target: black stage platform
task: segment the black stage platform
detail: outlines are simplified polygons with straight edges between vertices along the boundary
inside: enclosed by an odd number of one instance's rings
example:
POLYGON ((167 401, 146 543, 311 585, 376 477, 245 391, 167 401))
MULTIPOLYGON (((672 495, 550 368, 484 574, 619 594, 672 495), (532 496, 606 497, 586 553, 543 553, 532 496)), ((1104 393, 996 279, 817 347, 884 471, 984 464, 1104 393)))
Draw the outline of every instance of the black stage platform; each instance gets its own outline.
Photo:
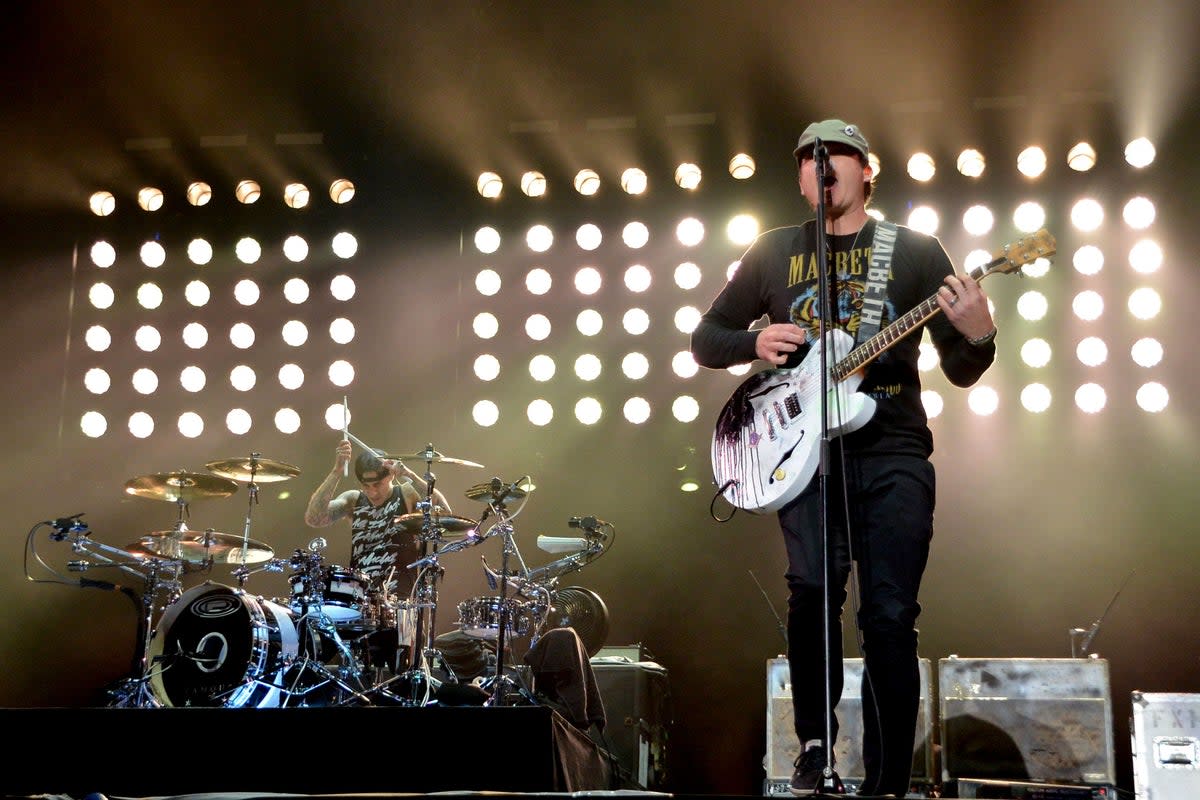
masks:
POLYGON ((225 793, 291 795, 382 794, 419 794, 445 792, 532 793, 636 790, 608 752, 550 707, 367 707, 295 708, 82 708, 0 709, 0 729, 6 732, 0 763, 0 794, 7 797, 41 795, 131 797, 225 793))

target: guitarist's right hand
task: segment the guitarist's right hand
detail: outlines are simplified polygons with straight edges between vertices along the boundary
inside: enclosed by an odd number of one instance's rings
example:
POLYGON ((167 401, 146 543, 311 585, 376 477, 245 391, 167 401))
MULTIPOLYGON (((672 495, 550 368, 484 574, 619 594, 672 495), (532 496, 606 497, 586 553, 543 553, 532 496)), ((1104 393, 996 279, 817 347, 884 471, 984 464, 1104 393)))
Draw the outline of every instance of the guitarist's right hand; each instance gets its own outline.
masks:
POLYGON ((757 357, 776 366, 784 365, 790 354, 795 352, 806 340, 806 331, 793 323, 775 323, 761 329, 758 334, 756 341, 756 353, 757 357))

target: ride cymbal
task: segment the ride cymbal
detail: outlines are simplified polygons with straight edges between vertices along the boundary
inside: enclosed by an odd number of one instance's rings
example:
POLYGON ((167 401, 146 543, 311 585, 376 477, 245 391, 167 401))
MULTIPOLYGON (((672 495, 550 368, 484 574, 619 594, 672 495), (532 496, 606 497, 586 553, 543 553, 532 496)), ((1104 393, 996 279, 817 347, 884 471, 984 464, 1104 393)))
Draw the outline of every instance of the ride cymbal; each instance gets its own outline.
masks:
POLYGON ((244 561, 248 564, 262 563, 272 558, 275 552, 269 545, 252 539, 246 540, 241 536, 213 531, 169 530, 153 532, 126 546, 126 550, 138 554, 143 551, 154 556, 191 563, 240 564, 244 561))
POLYGON ((301 471, 298 467, 278 461, 251 456, 246 458, 229 459, 209 462, 204 467, 219 476, 237 481, 252 481, 264 483, 275 482, 291 479, 299 475, 301 471))
POLYGON ((231 480, 206 473, 194 473, 183 471, 165 473, 156 473, 132 478, 126 482, 124 491, 130 495, 173 502, 222 497, 228 497, 237 491, 238 485, 231 480))

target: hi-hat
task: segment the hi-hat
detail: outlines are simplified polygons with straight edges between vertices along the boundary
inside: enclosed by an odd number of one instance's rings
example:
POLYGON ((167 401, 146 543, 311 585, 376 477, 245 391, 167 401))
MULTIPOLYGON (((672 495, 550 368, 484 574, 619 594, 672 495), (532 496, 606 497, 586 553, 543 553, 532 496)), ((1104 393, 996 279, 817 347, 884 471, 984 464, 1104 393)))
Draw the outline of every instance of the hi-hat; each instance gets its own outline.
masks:
MULTIPOLYGON (((433 538, 445 538, 445 534, 463 535, 478 528, 478 521, 465 517, 442 514, 434 514, 430 516, 431 526, 435 534, 433 538)), ((413 512, 393 518, 393 525, 402 530, 419 535, 424 532, 425 515, 421 512, 413 512)))
POLYGON ((482 464, 463 459, 449 457, 431 448, 416 453, 399 455, 384 453, 377 454, 380 459, 390 459, 404 461, 422 461, 432 463, 445 463, 476 468, 483 468, 482 464))
POLYGON ((532 489, 532 485, 525 478, 512 484, 505 484, 497 478, 488 483, 483 483, 472 486, 466 490, 465 495, 470 500, 501 503, 525 498, 532 489))
POLYGON ((252 457, 221 460, 207 463, 205 467, 216 475, 238 481, 254 481, 263 483, 276 482, 290 479, 299 475, 301 471, 298 467, 278 461, 252 456, 252 457))
POLYGON ((241 564, 244 560, 246 564, 262 563, 272 558, 274 551, 269 545, 252 539, 246 540, 241 536, 208 530, 204 531, 174 530, 153 532, 128 545, 125 549, 135 554, 149 553, 153 556, 192 563, 241 564))
POLYGON ((237 492, 238 484, 231 480, 206 473, 192 473, 184 471, 178 471, 167 473, 157 473, 136 477, 126 481, 125 492, 131 495, 174 502, 220 497, 227 497, 237 492))

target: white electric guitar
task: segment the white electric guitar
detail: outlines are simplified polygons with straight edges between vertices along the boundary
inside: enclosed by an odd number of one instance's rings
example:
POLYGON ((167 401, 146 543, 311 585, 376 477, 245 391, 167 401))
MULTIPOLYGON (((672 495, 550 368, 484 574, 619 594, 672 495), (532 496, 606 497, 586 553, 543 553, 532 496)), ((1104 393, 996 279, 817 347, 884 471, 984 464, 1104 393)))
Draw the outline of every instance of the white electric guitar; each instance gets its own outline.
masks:
MULTIPOLYGON (((940 311, 935 293, 854 349, 851 335, 837 328, 826 332, 823 341, 815 341, 801 363, 793 368, 770 368, 751 375, 734 391, 717 418, 712 440, 711 457, 715 482, 723 496, 734 506, 755 513, 775 512, 799 495, 815 475, 819 458, 822 348, 827 350, 828 434, 832 437, 852 432, 866 424, 875 412, 875 399, 858 392, 866 365, 940 311)), ((969 272, 977 282, 994 273, 1013 273, 1040 257, 1049 257, 1056 252, 1055 238, 1044 229, 995 251, 993 260, 969 272)))

